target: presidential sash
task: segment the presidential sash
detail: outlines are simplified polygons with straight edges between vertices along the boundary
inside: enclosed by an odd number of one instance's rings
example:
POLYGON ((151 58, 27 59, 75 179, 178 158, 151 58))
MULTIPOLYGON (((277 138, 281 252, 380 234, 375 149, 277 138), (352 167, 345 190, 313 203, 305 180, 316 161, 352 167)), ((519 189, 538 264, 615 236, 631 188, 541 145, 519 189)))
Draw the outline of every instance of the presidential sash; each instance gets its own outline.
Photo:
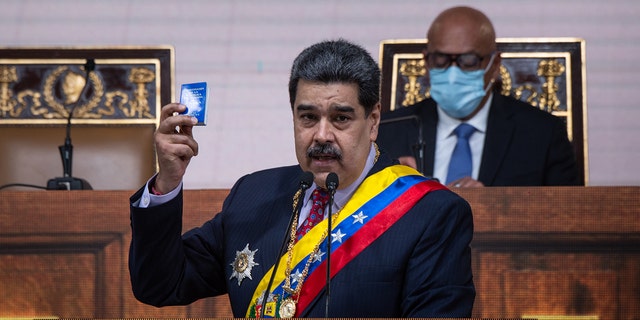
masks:
MULTIPOLYGON (((364 180, 352 197, 333 219, 331 235, 331 274, 332 278, 349 262, 386 231, 415 205, 427 192, 447 188, 437 182, 426 178, 410 167, 396 165, 388 167, 364 180)), ((284 266, 288 259, 287 255, 281 256, 271 291, 266 302, 262 300, 273 270, 273 266, 262 278, 255 291, 245 317, 255 317, 259 315, 266 317, 283 317, 280 313, 283 300, 292 301, 292 289, 297 289, 294 307, 295 317, 299 317, 300 313, 312 302, 326 284, 326 261, 327 243, 323 236, 327 233, 327 218, 314 227, 294 245, 290 261, 290 278, 288 282, 291 288, 285 288, 286 272, 284 266)))

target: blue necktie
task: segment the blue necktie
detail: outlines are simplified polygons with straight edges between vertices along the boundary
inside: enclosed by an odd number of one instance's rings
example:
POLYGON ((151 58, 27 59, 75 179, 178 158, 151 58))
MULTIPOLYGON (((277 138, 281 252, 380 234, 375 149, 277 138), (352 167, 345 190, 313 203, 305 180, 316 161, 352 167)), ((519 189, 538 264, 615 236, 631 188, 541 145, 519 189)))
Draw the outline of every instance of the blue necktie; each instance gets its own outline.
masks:
POLYGON ((452 154, 447 175, 446 184, 466 176, 471 176, 472 172, 472 156, 469 143, 469 138, 476 130, 473 126, 462 122, 454 131, 457 137, 457 142, 452 154))

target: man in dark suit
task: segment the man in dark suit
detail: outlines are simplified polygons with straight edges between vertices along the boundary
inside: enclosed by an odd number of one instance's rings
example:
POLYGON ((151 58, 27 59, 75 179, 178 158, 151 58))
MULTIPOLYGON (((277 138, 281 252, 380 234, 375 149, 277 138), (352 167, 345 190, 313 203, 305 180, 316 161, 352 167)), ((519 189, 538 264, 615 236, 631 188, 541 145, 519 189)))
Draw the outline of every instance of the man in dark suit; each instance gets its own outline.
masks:
POLYGON ((414 105, 383 114, 377 143, 402 163, 422 170, 425 175, 434 177, 452 187, 575 185, 579 184, 578 171, 572 146, 568 140, 565 127, 559 118, 513 98, 493 93, 494 84, 499 75, 500 55, 496 48, 495 31, 489 19, 480 11, 467 7, 455 7, 444 11, 434 20, 427 34, 429 44, 424 54, 431 85, 431 97, 414 105), (463 129, 467 129, 467 135, 462 135, 463 129), (420 131, 423 139, 418 139, 420 131))
POLYGON ((369 53, 360 47, 343 40, 319 42, 304 50, 293 63, 289 85, 298 165, 264 170, 244 176, 236 182, 225 201, 221 212, 200 227, 181 235, 182 179, 190 159, 197 154, 198 145, 191 135, 194 119, 185 115, 171 116, 186 109, 184 105, 172 104, 163 107, 160 124, 154 137, 159 161, 159 173, 131 197, 131 223, 130 272, 134 294, 140 301, 157 306, 188 304, 198 299, 228 293, 234 317, 470 317, 476 292, 472 278, 470 243, 473 231, 473 220, 468 203, 436 181, 425 178, 412 168, 394 163, 375 143, 380 119, 379 83, 380 71, 369 53))

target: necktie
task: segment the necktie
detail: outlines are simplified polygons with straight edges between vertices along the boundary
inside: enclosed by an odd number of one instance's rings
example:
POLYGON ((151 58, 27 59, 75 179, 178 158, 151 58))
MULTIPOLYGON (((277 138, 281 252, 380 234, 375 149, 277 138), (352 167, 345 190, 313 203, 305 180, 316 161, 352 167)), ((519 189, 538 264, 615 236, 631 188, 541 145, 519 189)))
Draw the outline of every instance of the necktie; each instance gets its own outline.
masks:
POLYGON ((329 194, 324 190, 320 188, 316 188, 312 193, 312 207, 309 214, 307 218, 298 229, 296 235, 296 241, 298 240, 312 228, 317 224, 323 220, 324 216, 324 209, 329 199, 329 194))
POLYGON ((454 131, 457 137, 457 142, 452 154, 447 175, 446 184, 466 176, 471 176, 472 172, 472 157, 469 142, 469 138, 476 130, 473 126, 462 122, 454 131))

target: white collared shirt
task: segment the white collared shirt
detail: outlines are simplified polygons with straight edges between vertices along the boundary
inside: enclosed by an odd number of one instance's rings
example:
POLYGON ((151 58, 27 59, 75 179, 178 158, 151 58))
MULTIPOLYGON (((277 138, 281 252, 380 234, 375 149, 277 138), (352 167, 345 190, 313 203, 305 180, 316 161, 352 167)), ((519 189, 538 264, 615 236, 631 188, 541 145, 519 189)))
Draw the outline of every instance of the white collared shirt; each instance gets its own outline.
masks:
MULTIPOLYGON (((434 169, 433 176, 443 182, 445 181, 448 173, 448 168, 451 156, 457 142, 457 138, 454 132, 457 126, 464 122, 448 115, 438 107, 437 109, 438 115, 438 119, 435 150, 434 169)), ((472 178, 477 180, 483 151, 489 112, 493 95, 491 94, 480 111, 472 118, 466 122, 477 129, 471 136, 469 140, 472 154, 472 178)))
MULTIPOLYGON (((332 208, 332 214, 338 212, 348 201, 352 196, 355 191, 365 178, 375 163, 376 150, 372 142, 369 154, 366 161, 365 166, 359 177, 350 185, 345 188, 337 190, 334 195, 334 202, 332 208)), ((311 196, 313 191, 318 187, 315 183, 306 191, 303 204, 298 221, 298 229, 308 216, 312 206, 311 196)), ((325 219, 328 217, 325 213, 325 219)))

